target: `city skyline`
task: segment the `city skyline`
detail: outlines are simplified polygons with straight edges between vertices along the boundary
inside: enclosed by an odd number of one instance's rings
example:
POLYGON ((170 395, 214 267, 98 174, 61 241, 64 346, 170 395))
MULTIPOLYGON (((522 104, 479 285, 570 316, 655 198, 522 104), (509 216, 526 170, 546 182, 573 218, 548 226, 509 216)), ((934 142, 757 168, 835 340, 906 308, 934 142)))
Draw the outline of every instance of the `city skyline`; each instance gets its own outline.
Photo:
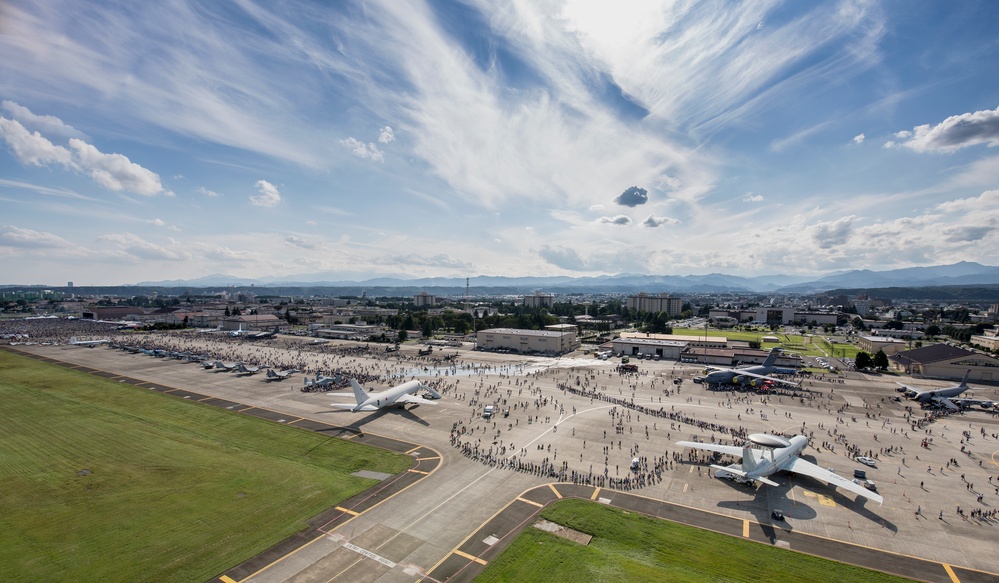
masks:
POLYGON ((812 275, 855 269, 883 270, 971 261, 994 266, 999 258, 999 78, 991 73, 999 55, 999 8, 990 3, 894 2, 667 4, 420 2, 132 4, 13 1, 0 9, 0 196, 5 208, 0 240, 6 283, 123 284, 224 274, 253 279, 310 275, 333 282, 377 277, 588 276, 623 273, 667 274, 812 275))

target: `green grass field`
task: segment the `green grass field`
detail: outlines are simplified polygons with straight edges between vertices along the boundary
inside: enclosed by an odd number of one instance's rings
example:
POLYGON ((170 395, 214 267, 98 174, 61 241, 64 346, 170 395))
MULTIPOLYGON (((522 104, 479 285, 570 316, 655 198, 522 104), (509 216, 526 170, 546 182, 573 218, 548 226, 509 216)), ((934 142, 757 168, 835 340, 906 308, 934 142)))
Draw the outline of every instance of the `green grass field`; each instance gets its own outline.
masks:
POLYGON ((362 469, 395 474, 411 466, 410 458, 156 393, 0 351, 0 572, 4 581, 205 581, 304 528, 305 520, 376 483, 349 475, 362 469))
POLYGON ((476 578, 476 583, 510 581, 521 583, 563 581, 611 582, 634 581, 708 582, 773 582, 796 581, 848 583, 875 583, 906 582, 911 580, 836 562, 656 519, 587 501, 569 499, 555 503, 542 511, 541 516, 546 519, 594 536, 589 545, 584 546, 533 528, 528 528, 476 578))

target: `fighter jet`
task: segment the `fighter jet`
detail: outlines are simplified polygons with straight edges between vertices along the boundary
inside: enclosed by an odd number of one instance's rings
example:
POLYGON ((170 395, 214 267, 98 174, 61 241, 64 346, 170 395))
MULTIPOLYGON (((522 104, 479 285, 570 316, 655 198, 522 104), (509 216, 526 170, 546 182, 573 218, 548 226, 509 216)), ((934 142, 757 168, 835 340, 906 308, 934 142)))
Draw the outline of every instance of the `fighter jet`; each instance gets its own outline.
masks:
POLYGON ((412 380, 378 393, 367 393, 355 379, 351 379, 351 384, 357 405, 337 403, 330 405, 335 408, 349 410, 353 412, 366 411, 375 411, 395 406, 403 409, 408 404, 425 404, 436 405, 435 400, 426 399, 415 394, 423 388, 437 400, 442 396, 433 389, 425 386, 419 380, 412 380))
POLYGON ((343 379, 339 376, 328 377, 317 373, 315 379, 303 378, 304 386, 310 388, 324 387, 328 389, 331 387, 338 388, 343 379))
POLYGON ((805 475, 828 483, 833 486, 845 489, 883 504, 883 498, 877 493, 799 457, 808 443, 808 438, 802 435, 787 438, 769 434, 751 434, 746 444, 742 447, 681 441, 676 445, 740 457, 742 462, 728 466, 711 465, 715 470, 727 472, 746 479, 758 481, 770 486, 780 485, 767 478, 780 470, 805 475), (750 444, 765 446, 768 450, 753 449, 750 444))
POLYGON ((982 400, 974 399, 954 399, 971 388, 966 383, 971 370, 967 370, 960 384, 952 387, 929 390, 919 390, 901 383, 895 382, 900 386, 898 391, 904 393, 909 398, 920 403, 924 406, 941 407, 951 410, 958 410, 960 404, 981 404, 982 400))
POLYGON ((269 369, 265 366, 247 366, 242 363, 237 363, 235 368, 235 372, 242 374, 247 374, 252 375, 265 369, 269 369))
POLYGON ((219 361, 214 361, 213 368, 220 369, 231 372, 232 371, 237 370, 238 367, 242 365, 242 363, 227 364, 223 362, 219 361))
POLYGON ((248 335, 247 338, 249 340, 257 340, 269 338, 276 336, 279 332, 279 326, 276 325, 273 331, 267 332, 260 332, 248 335))
POLYGON ((763 381, 768 381, 799 388, 798 384, 774 377, 767 376, 776 370, 774 364, 781 350, 780 348, 773 348, 762 365, 731 369, 733 368, 715 369, 709 372, 705 376, 700 378, 700 382, 707 384, 714 384, 721 385, 725 384, 738 385, 746 385, 754 387, 762 385, 763 381))
POLYGON ((269 368, 267 371, 267 378, 278 381, 283 380, 289 377, 293 374, 299 372, 298 369, 294 369, 294 368, 283 371, 278 371, 269 368))

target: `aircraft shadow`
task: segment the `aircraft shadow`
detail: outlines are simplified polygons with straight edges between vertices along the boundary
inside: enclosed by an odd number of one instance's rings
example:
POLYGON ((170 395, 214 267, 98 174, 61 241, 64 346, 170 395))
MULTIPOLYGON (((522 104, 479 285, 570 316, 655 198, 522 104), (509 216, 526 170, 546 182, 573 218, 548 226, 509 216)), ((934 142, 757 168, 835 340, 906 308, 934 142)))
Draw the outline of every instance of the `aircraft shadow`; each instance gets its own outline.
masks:
MULTIPOLYGON (((372 412, 349 423, 340 426, 355 430, 359 432, 363 432, 362 427, 367 424, 387 414, 397 414, 422 425, 429 427, 430 423, 415 415, 410 409, 392 407, 372 412)), ((355 415, 348 410, 342 409, 334 409, 332 410, 326 410, 316 411, 317 414, 322 413, 337 413, 355 415)))

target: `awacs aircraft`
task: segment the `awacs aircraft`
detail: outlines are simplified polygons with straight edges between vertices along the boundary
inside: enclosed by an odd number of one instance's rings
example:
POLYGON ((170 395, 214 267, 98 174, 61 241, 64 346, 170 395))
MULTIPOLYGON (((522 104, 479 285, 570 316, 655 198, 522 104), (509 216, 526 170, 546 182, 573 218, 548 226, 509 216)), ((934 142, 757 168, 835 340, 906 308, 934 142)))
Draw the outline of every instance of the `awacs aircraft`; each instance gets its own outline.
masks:
POLYGON ((350 380, 356 401, 356 405, 346 404, 331 404, 334 408, 351 410, 352 412, 365 411, 375 411, 395 406, 403 408, 408 404, 426 404, 437 405, 434 400, 426 399, 415 394, 422 389, 426 389, 434 398, 440 398, 440 394, 433 389, 425 386, 418 380, 412 380, 378 393, 367 393, 355 379, 350 380))
POLYGON ((759 386, 764 381, 768 380, 773 382, 795 387, 800 385, 779 378, 767 376, 776 370, 775 362, 781 350, 780 348, 773 348, 762 365, 733 369, 729 368, 712 370, 700 379, 705 384, 716 384, 721 385, 725 384, 759 386))
POLYGON ((273 369, 267 369, 267 378, 277 380, 283 380, 289 377, 293 374, 299 372, 298 369, 291 368, 285 371, 276 371, 273 369))
POLYGON ((92 347, 103 344, 106 344, 110 342, 108 339, 90 340, 84 341, 78 340, 75 336, 70 338, 69 343, 72 345, 92 347))
POLYGON ((925 406, 942 407, 952 410, 958 410, 961 405, 980 405, 984 403, 991 403, 991 401, 984 401, 980 399, 955 399, 960 395, 971 388, 967 384, 967 378, 971 370, 967 370, 960 384, 952 387, 929 390, 919 390, 900 383, 898 391, 904 393, 909 398, 920 403, 925 406))
POLYGON ((759 481, 769 486, 779 486, 767 477, 778 471, 785 471, 805 475, 828 483, 833 486, 845 489, 880 503, 884 501, 880 495, 867 489, 862 486, 799 457, 809 441, 807 437, 800 435, 789 438, 768 434, 752 434, 744 447, 681 441, 676 445, 735 456, 742 458, 741 462, 730 466, 710 465, 714 469, 727 472, 746 479, 759 481), (768 450, 754 449, 750 447, 751 443, 768 447, 768 450))

